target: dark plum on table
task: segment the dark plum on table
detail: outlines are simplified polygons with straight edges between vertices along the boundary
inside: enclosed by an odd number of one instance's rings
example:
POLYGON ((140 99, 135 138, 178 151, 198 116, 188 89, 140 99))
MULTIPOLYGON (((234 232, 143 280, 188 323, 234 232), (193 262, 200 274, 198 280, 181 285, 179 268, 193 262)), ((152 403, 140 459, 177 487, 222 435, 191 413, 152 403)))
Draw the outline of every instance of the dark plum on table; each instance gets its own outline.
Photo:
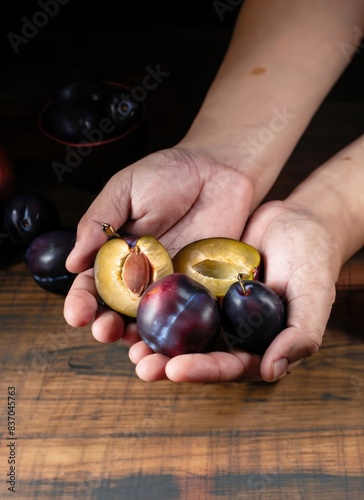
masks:
POLYGON ((41 234, 59 228, 59 216, 58 211, 51 201, 41 194, 33 193, 18 194, 14 197, 5 205, 3 213, 3 223, 4 231, 15 244, 22 247, 26 247, 35 238, 41 234))
POLYGON ((66 260, 74 245, 77 232, 63 229, 55 230, 43 234, 34 239, 25 252, 24 261, 31 275, 36 283, 42 288, 48 291, 64 295, 68 293, 70 287, 73 282, 75 275, 71 273, 66 269, 65 264, 66 260))

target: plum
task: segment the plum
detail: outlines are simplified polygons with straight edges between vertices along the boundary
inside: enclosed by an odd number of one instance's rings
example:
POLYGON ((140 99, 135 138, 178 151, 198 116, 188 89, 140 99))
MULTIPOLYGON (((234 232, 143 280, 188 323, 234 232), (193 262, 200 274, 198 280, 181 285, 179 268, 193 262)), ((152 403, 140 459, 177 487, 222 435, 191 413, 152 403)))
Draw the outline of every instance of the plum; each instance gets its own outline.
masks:
POLYGON ((54 101, 64 106, 75 105, 73 106, 85 105, 91 107, 99 107, 100 109, 105 106, 105 102, 110 95, 110 90, 107 85, 101 82, 84 79, 77 79, 67 83, 63 86, 58 88, 58 90, 55 94, 55 99, 54 101))
POLYGON ((57 103, 49 107, 44 116, 44 126, 48 133, 60 140, 75 144, 83 141, 88 143, 89 132, 99 129, 102 115, 99 111, 91 106, 87 106, 83 104, 75 106, 59 104, 57 103))
POLYGON ((123 91, 119 90, 114 90, 105 104, 106 114, 113 122, 117 127, 117 132, 120 133, 127 130, 134 125, 139 123, 143 115, 143 108, 141 104, 133 100, 130 92, 125 89, 123 91))
POLYGON ((185 246, 174 256, 173 261, 174 270, 187 275, 209 288, 212 293, 218 297, 223 297, 231 285, 237 281, 237 274, 244 274, 246 279, 258 279, 261 263, 261 257, 259 251, 253 247, 243 242, 224 237, 213 237, 195 241, 185 246))
POLYGON ((140 237, 129 235, 122 237, 115 231, 111 225, 104 223, 101 228, 110 238, 101 246, 96 256, 94 264, 94 273, 96 289, 104 303, 116 311, 131 317, 136 317, 137 309, 144 290, 153 282, 160 278, 173 272, 172 262, 167 251, 159 241, 150 235, 144 235, 140 237))
POLYGON ((262 282, 250 280, 245 280, 240 278, 237 282, 231 285, 222 301, 222 326, 225 333, 225 339, 228 345, 233 348, 238 347, 246 351, 258 354, 263 354, 273 340, 285 327, 286 315, 285 307, 283 301, 275 291, 262 282))
POLYGON ((4 214, 4 204, 0 202, 0 268, 3 268, 13 264, 16 262, 21 261, 23 257, 23 253, 21 249, 10 239, 9 235, 6 231, 3 224, 4 214))
POLYGON ((40 287, 48 291, 63 295, 67 294, 76 275, 72 274, 66 269, 65 264, 67 258, 74 245, 76 236, 76 232, 72 230, 58 229, 58 230, 47 232, 34 239, 28 247, 25 253, 24 258, 25 264, 34 280, 40 287))
POLYGON ((3 216, 3 226, 5 232, 14 243, 20 247, 26 247, 33 239, 43 233, 59 228, 59 216, 58 211, 51 201, 41 194, 33 193, 18 194, 10 200, 5 206, 3 216))
POLYGON ((220 308, 218 300, 204 285, 181 273, 173 273, 159 279, 147 288, 142 297, 137 310, 137 325, 141 339, 154 351, 171 357, 188 353, 206 352, 213 346, 221 331, 221 323, 220 308))

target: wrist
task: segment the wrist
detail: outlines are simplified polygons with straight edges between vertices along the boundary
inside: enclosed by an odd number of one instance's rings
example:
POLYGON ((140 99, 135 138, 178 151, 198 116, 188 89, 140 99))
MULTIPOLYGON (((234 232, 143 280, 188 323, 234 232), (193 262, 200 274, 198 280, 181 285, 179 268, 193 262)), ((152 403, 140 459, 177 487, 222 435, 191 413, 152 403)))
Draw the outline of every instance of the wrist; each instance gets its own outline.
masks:
POLYGON ((273 102, 268 106, 264 106, 259 110, 258 104, 256 116, 249 121, 237 123, 235 119, 228 120, 232 113, 219 111, 218 107, 212 108, 206 103, 184 138, 180 141, 179 146, 191 149, 203 151, 219 161, 244 173, 251 181, 254 186, 255 194, 253 202, 253 209, 259 205, 271 188, 298 141, 303 130, 292 123, 298 118, 297 111, 284 105, 280 107, 273 102))

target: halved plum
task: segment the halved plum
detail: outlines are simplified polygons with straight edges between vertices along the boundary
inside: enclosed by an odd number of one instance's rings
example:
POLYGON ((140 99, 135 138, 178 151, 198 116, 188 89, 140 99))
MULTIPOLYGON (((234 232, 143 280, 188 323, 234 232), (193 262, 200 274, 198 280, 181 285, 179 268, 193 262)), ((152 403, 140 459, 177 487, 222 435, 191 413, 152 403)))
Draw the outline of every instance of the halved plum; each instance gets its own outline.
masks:
POLYGON ((125 239, 115 232, 109 224, 103 224, 103 230, 111 237, 101 247, 98 252, 94 264, 94 274, 97 291, 104 303, 114 310, 131 317, 136 317, 137 309, 142 295, 148 286, 156 280, 173 272, 172 262, 167 251, 161 243, 152 236, 146 235, 132 239, 128 235, 125 239))
POLYGON ((259 251, 253 247, 243 242, 229 238, 219 237, 213 237, 199 240, 189 244, 182 248, 172 259, 175 273, 176 272, 185 274, 207 287, 212 293, 218 297, 223 297, 231 285, 238 281, 237 276, 239 274, 244 275, 245 279, 256 280, 259 276, 259 271, 261 263, 261 257, 259 251))

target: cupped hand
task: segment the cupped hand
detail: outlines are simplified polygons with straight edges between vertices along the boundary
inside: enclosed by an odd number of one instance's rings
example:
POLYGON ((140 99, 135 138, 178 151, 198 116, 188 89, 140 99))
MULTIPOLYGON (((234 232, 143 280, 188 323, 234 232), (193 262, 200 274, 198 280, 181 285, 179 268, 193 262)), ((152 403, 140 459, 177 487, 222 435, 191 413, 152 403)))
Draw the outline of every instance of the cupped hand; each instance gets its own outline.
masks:
POLYGON ((79 327, 92 324, 92 333, 100 342, 112 342, 121 338, 130 345, 139 339, 134 326, 130 325, 125 331, 124 317, 113 311, 99 306, 92 269, 96 252, 107 239, 101 228, 102 223, 109 223, 116 229, 120 229, 139 236, 149 234, 159 239, 172 256, 185 245, 202 238, 216 236, 223 236, 239 239, 252 208, 252 201, 254 197, 254 187, 252 181, 238 167, 227 165, 206 153, 180 147, 176 147, 152 154, 119 172, 111 178, 83 216, 78 225, 76 244, 67 261, 67 267, 70 271, 78 274, 65 300, 64 315, 67 322, 72 326, 79 327))
MULTIPOLYGON (((245 352, 228 345, 225 349, 207 354, 193 354, 178 356, 171 359, 153 352, 141 341, 135 343, 130 350, 130 358, 135 363, 138 375, 145 380, 155 380, 166 378, 176 381, 203 382, 231 381, 241 379, 274 381, 288 373, 305 358, 317 352, 320 347, 335 296, 335 285, 340 269, 340 254, 334 234, 312 213, 301 206, 286 202, 270 202, 261 206, 252 216, 241 239, 259 249, 264 259, 265 275, 264 281, 280 295, 287 308, 287 327, 276 337, 262 357, 245 352)), ((130 334, 138 335, 134 328, 129 328, 130 334)))

